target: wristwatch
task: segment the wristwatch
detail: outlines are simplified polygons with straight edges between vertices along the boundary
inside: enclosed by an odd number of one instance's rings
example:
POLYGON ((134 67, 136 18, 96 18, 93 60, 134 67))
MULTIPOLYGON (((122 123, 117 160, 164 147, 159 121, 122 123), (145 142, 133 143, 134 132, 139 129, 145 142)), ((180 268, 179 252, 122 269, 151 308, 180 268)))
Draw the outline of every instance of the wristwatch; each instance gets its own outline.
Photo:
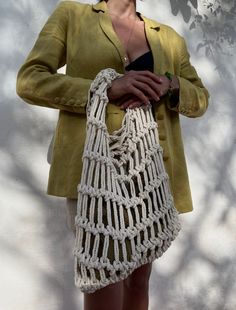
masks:
POLYGON ((169 99, 169 106, 172 108, 176 107, 178 105, 179 101, 179 89, 174 88, 172 85, 173 78, 174 74, 173 76, 170 72, 165 72, 165 76, 170 80, 169 88, 167 92, 167 95, 169 99))

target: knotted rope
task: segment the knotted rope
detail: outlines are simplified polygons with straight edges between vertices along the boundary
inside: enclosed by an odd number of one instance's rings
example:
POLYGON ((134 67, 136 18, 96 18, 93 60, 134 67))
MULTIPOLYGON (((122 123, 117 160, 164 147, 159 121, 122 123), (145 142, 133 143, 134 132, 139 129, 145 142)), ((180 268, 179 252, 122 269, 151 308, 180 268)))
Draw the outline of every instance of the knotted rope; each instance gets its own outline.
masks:
POLYGON ((91 293, 101 288, 124 279, 141 265, 151 262, 162 255, 168 248, 176 237, 181 227, 178 216, 169 187, 169 178, 163 163, 163 150, 159 143, 158 126, 153 117, 151 107, 145 110, 141 108, 127 109, 120 129, 109 134, 105 123, 106 107, 108 102, 107 89, 113 80, 122 76, 114 70, 109 68, 102 71, 97 75, 90 88, 87 109, 87 132, 83 156, 83 166, 80 184, 78 186, 78 193, 77 214, 75 218, 76 234, 74 249, 74 274, 75 284, 82 292, 91 293))

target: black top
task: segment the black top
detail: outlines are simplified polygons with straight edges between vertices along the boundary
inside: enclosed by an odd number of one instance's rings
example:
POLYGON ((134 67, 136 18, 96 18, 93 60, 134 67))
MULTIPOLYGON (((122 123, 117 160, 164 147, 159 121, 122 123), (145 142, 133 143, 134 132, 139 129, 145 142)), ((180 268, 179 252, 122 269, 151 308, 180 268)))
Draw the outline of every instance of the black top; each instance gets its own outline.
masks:
POLYGON ((148 70, 152 72, 153 72, 153 65, 154 67, 153 60, 153 56, 151 50, 140 56, 125 67, 126 71, 135 70, 139 71, 144 70, 148 70))
MULTIPOLYGON (((153 56, 151 50, 150 50, 133 61, 128 65, 125 68, 126 71, 135 70, 139 71, 146 70, 153 72, 154 68, 153 56)), ((155 120, 154 108, 152 100, 151 99, 152 109, 152 110, 154 118, 155 120)))

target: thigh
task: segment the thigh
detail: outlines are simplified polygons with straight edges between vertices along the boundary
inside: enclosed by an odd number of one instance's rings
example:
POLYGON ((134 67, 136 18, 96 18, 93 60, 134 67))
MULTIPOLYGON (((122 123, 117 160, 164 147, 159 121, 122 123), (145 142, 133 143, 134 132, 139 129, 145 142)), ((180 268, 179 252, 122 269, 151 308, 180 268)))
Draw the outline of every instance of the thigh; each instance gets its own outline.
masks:
POLYGON ((129 287, 135 287, 137 286, 144 287, 148 286, 149 280, 151 273, 152 267, 152 263, 148 263, 141 266, 136 269, 125 279, 124 280, 124 284, 129 287))
POLYGON ((118 310, 122 309, 123 299, 123 285, 122 280, 118 282, 113 284, 111 284, 103 288, 99 289, 93 293, 84 293, 84 310, 99 310, 103 309, 104 310, 118 310))

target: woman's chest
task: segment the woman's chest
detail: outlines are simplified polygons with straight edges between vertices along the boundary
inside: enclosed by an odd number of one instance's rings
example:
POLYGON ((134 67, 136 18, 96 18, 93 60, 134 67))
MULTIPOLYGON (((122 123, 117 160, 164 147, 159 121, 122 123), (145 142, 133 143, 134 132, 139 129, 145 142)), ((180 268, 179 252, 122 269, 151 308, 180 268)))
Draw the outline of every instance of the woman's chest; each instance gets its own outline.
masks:
POLYGON ((66 54, 67 74, 74 77, 78 76, 89 79, 94 79, 97 73, 105 68, 112 68, 121 73, 125 73, 126 59, 126 51, 129 55, 131 61, 137 58, 149 50, 152 51, 154 62, 154 73, 161 73, 161 71, 173 71, 171 67, 173 62, 171 58, 168 54, 169 49, 163 46, 164 41, 160 45, 160 39, 153 29, 145 28, 144 24, 138 28, 133 29, 133 35, 129 39, 129 34, 124 36, 125 28, 116 30, 113 26, 110 18, 101 17, 99 18, 90 18, 89 19, 82 18, 79 22, 71 19, 68 27, 66 47, 66 54), (127 51, 125 48, 126 40, 130 40, 127 51))
POLYGON ((113 29, 118 38, 123 46, 125 53, 127 57, 127 62, 131 62, 133 61, 145 53, 150 50, 149 44, 147 39, 146 36, 145 29, 145 25, 143 21, 134 19, 112 19, 112 23, 113 29))

